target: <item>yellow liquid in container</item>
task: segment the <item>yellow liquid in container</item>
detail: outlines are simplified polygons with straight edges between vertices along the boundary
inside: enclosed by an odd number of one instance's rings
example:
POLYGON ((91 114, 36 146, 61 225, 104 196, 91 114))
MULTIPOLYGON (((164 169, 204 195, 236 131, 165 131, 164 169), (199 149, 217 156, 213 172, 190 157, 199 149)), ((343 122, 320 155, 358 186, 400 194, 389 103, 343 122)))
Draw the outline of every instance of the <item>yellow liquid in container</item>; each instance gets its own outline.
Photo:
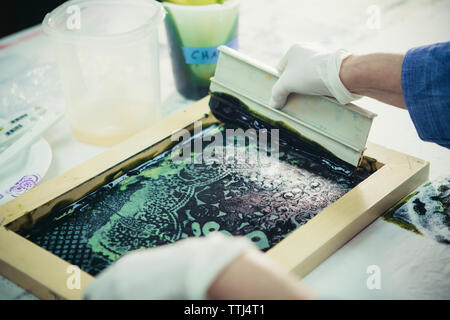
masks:
POLYGON ((82 106, 72 106, 77 110, 75 115, 70 115, 72 131, 74 135, 79 141, 91 144, 106 146, 112 146, 128 138, 151 124, 151 123, 160 119, 159 108, 152 110, 152 106, 147 103, 143 103, 128 101, 99 101, 86 104, 84 102, 82 106), (79 109, 84 109, 83 115, 80 115, 79 109))

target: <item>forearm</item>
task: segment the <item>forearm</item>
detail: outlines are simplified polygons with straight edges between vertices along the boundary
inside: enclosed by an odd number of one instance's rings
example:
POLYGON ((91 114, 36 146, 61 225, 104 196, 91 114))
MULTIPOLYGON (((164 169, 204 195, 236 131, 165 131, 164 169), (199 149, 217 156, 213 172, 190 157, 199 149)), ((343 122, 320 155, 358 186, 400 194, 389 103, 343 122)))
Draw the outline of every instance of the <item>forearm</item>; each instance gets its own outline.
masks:
POLYGON ((311 299, 315 298, 314 294, 307 289, 301 286, 298 279, 288 274, 282 269, 271 261, 260 252, 253 251, 249 251, 236 259, 223 271, 213 283, 208 291, 207 297, 211 299, 254 299, 258 300, 273 299, 311 299))
POLYGON ((361 95, 370 97, 389 104, 402 108, 406 108, 403 97, 401 80, 402 64, 404 55, 399 54, 395 54, 375 53, 377 54, 357 55, 352 55, 345 59, 342 64, 339 76, 343 84, 350 92, 361 95))

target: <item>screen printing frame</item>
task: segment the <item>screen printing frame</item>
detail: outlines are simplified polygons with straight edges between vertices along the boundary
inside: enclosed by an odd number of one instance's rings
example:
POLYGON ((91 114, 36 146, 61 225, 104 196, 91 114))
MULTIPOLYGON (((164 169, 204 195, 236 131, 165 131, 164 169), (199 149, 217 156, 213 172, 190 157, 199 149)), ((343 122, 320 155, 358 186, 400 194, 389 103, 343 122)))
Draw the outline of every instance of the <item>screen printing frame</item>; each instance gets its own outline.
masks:
MULTIPOLYGON (((171 134, 181 129, 191 127, 195 121, 202 121, 203 126, 219 122, 210 112, 208 104, 208 96, 184 110, 139 133, 118 145, 37 187, 0 207, 0 273, 36 296, 45 299, 81 299, 83 289, 95 278, 84 271, 80 271, 80 288, 72 288, 67 284, 74 271, 71 264, 21 236, 15 231, 34 225, 40 218, 73 202, 169 148, 174 143, 170 138, 171 134)), ((429 172, 429 162, 368 142, 365 155, 377 159, 377 171, 309 221, 291 233, 266 253, 271 258, 287 270, 303 277, 334 252, 428 178, 429 172)))

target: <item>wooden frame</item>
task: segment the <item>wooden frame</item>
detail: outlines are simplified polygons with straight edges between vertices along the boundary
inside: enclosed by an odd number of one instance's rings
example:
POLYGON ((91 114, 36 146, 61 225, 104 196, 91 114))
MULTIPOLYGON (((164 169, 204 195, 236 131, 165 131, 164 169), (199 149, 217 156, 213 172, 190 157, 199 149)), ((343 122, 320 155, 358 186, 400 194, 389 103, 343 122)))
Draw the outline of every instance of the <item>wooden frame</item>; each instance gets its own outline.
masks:
MULTIPOLYGON (((0 273, 37 296, 46 299, 81 299, 83 290, 94 277, 81 270, 81 289, 68 289, 67 284, 69 263, 19 235, 16 231, 23 227, 30 226, 50 212, 79 199, 99 186, 123 174, 130 168, 149 159, 165 150, 171 143, 169 136, 179 129, 189 127, 195 121, 201 119, 205 125, 218 122, 210 113, 207 96, 187 109, 139 133, 126 141, 37 187, 18 198, 0 207, 0 273)), ((428 162, 368 142, 366 155, 377 159, 379 168, 376 172, 308 222, 296 230, 266 253, 267 255, 284 267, 300 276, 304 276, 379 216, 428 178, 429 170, 428 162)))

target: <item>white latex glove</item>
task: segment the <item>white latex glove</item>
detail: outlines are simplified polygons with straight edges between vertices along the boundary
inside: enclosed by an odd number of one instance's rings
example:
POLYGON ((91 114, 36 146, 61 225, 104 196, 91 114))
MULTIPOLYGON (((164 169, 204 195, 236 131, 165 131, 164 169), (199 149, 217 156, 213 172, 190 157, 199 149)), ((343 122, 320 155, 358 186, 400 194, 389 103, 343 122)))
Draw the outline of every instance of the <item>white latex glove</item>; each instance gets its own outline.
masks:
POLYGON ((106 269, 84 290, 84 299, 113 299, 205 299, 208 289, 223 269, 246 250, 255 249, 253 244, 244 237, 228 237, 216 232, 205 237, 184 239, 175 243, 154 248, 139 250, 127 254, 122 257, 111 266, 106 269))
POLYGON ((342 62, 350 53, 341 49, 335 52, 323 52, 314 48, 310 45, 302 45, 296 44, 291 47, 278 65, 278 69, 281 75, 279 79, 272 88, 272 96, 270 106, 278 109, 283 107, 289 94, 294 93, 313 95, 320 95, 334 97, 340 104, 346 104, 361 97, 349 92, 342 83, 340 79, 339 74, 342 62))

